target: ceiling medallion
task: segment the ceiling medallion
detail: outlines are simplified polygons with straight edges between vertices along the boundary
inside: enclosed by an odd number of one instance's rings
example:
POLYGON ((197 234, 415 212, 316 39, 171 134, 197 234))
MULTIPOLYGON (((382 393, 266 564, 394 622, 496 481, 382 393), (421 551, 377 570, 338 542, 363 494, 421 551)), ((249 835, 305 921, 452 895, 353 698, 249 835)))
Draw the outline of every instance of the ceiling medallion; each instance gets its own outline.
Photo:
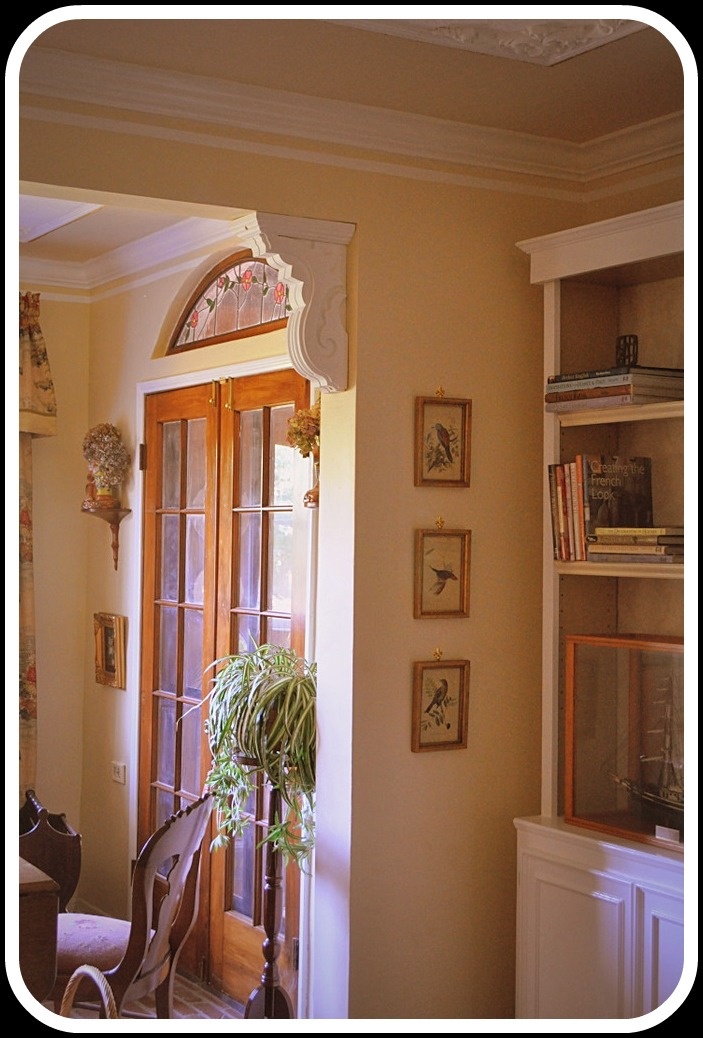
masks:
POLYGON ((550 66, 646 28, 646 23, 621 19, 584 20, 577 19, 549 20, 510 19, 506 20, 443 20, 356 21, 345 23, 377 32, 413 39, 418 42, 429 42, 492 56, 498 56, 544 66, 550 66))

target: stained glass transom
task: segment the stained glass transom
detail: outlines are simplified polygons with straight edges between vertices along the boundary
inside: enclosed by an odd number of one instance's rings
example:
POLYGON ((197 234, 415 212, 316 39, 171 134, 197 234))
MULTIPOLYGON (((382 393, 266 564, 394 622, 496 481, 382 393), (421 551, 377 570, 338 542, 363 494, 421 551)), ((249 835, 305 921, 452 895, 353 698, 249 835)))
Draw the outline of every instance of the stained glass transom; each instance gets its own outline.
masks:
POLYGON ((280 280, 276 271, 264 261, 249 257, 226 261, 226 265, 220 266, 208 280, 204 288, 199 288, 192 298, 168 349, 169 354, 265 331, 284 325, 291 308, 288 297, 288 287, 280 280))

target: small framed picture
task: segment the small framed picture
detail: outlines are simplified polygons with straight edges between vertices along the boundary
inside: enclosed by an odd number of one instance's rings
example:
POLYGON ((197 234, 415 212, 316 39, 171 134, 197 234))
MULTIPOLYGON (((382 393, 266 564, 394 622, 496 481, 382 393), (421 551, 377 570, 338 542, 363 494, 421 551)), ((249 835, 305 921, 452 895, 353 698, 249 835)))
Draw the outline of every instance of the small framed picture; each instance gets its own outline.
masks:
POLYGON ((438 530, 415 530, 415 563, 414 618, 443 617, 469 617, 470 560, 471 550, 471 530, 438 530))
POLYGON ((430 661, 414 663, 414 670, 411 748, 413 752, 422 752, 447 749, 461 749, 467 747, 470 662, 466 660, 445 661, 430 661))
POLYGON ((94 617, 95 651, 95 666, 96 682, 105 685, 125 689, 126 668, 125 645, 126 617, 117 615, 97 612, 94 617))
POLYGON ((417 397, 415 403, 415 486, 469 487, 470 483, 472 401, 467 399, 435 397, 417 397))

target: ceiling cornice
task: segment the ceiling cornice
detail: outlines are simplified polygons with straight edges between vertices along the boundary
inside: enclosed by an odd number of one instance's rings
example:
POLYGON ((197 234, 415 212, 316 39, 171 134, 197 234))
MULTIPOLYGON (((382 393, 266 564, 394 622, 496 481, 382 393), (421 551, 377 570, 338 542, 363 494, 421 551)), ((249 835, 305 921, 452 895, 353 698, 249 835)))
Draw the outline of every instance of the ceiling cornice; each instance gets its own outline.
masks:
POLYGON ((407 113, 235 83, 226 80, 159 70, 34 46, 24 57, 20 84, 21 96, 26 103, 30 95, 142 113, 155 117, 186 120, 204 127, 220 126, 231 130, 253 131, 388 154, 479 169, 586 185, 603 176, 636 169, 650 162, 680 156, 683 151, 683 112, 581 144, 464 124, 407 113))
MULTIPOLYGON (((183 259, 201 250, 219 245, 232 237, 234 224, 227 224, 221 220, 208 220, 200 218, 190 218, 182 221, 175 226, 144 237, 134 244, 122 246, 95 260, 83 263, 20 258, 20 275, 23 280, 77 290, 93 290, 103 285, 125 278, 132 280, 142 278, 147 272, 158 268, 158 278, 183 268, 183 259)), ((195 260, 185 263, 190 267, 195 260)))

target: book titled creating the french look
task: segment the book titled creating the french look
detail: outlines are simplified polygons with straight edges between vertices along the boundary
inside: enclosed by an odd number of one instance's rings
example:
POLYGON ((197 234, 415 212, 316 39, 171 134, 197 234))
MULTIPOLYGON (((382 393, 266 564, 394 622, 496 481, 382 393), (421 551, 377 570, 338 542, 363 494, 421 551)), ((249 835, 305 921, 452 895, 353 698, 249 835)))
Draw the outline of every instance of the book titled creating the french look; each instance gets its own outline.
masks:
POLYGON ((585 532, 586 536, 593 533, 596 527, 653 527, 653 517, 651 458, 607 455, 584 455, 584 490, 585 532))

